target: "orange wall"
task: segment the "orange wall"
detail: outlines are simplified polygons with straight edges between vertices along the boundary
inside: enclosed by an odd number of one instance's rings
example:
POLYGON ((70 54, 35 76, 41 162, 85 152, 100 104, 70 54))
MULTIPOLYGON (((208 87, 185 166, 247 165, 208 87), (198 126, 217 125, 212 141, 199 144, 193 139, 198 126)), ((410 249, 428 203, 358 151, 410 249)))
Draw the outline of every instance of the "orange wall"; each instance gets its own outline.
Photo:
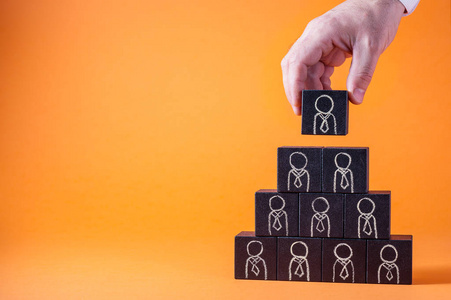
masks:
MULTIPOLYGON (((449 290, 451 274, 450 242, 451 210, 450 191, 450 75, 451 33, 449 0, 422 1, 414 14, 403 19, 395 41, 382 56, 364 103, 350 108, 350 134, 344 137, 300 136, 300 117, 294 116, 284 95, 280 66, 281 59, 309 21, 340 2, 331 0, 309 1, 108 1, 92 0, 88 1, 1 1, 0 78, 0 164, 0 299, 123 299, 214 298, 233 299, 244 293, 250 298, 266 295, 289 295, 295 287, 298 297, 310 292, 347 296, 349 285, 243 282, 233 280, 233 238, 240 230, 253 230, 255 190, 276 187, 276 148, 285 145, 336 146, 370 146, 370 188, 392 190, 392 233, 414 234, 414 287, 352 286, 356 295, 391 295, 398 292, 411 297, 449 290)), ((344 89, 349 62, 333 74, 333 89, 344 89)))

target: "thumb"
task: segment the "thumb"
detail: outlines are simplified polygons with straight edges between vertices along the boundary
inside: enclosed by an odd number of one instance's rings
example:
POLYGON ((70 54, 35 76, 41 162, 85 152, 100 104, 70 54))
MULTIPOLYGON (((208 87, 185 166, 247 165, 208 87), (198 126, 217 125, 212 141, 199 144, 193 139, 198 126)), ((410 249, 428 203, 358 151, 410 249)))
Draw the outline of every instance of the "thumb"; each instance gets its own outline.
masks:
POLYGON ((358 44, 354 49, 352 61, 349 74, 347 80, 347 88, 350 93, 351 91, 350 101, 355 104, 361 104, 363 100, 364 95, 370 83, 373 76, 380 53, 379 51, 367 45, 358 44))

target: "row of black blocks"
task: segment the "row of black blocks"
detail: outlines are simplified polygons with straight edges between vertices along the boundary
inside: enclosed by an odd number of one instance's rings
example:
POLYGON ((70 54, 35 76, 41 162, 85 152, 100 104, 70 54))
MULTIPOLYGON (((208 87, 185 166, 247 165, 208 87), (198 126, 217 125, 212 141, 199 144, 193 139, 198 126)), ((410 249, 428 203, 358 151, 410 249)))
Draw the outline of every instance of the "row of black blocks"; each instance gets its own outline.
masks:
POLYGON ((390 235, 391 192, 387 191, 376 191, 368 192, 368 148, 279 147, 278 152, 278 190, 261 190, 255 193, 255 232, 242 232, 235 237, 235 279, 247 279, 371 283, 412 284, 412 235, 390 235))
POLYGON ((376 240, 355 239, 312 238, 290 237, 258 237, 251 231, 243 231, 235 237, 235 279, 304 281, 327 282, 360 283, 412 284, 412 235, 393 235, 387 240, 380 239, 376 240))

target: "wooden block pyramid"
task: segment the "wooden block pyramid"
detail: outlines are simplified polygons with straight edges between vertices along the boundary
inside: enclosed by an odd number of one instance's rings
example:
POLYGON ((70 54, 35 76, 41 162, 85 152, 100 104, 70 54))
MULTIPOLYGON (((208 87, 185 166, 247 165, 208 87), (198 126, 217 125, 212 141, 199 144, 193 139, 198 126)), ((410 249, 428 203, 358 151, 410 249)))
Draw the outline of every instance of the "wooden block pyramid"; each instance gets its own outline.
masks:
MULTIPOLYGON (((303 281, 351 283, 412 284, 412 235, 392 235, 390 229, 391 191, 369 191, 369 148, 363 147, 278 147, 277 158, 277 190, 263 189, 255 192, 255 231, 243 231, 235 237, 235 279, 303 281)), ((308 121, 307 114, 303 115, 302 127, 313 128, 313 123, 322 134, 336 135, 333 127, 344 128, 341 132, 347 132, 347 93, 342 91, 303 91, 303 111, 313 110, 309 105, 318 107, 318 99, 325 98, 332 103, 331 107, 322 107, 320 112, 337 111, 337 115, 322 116, 311 113, 310 125, 303 125, 308 121), (345 117, 339 116, 340 112, 345 113, 345 117)))

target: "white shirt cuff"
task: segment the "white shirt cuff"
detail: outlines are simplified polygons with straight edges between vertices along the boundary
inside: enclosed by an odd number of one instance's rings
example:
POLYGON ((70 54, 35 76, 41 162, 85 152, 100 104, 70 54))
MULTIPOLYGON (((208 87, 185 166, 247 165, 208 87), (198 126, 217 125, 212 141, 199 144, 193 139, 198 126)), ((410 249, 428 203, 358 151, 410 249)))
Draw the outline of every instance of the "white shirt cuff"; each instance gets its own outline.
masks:
POLYGON ((403 15, 405 16, 409 15, 414 11, 418 4, 420 0, 399 0, 404 6, 407 12, 403 15))

